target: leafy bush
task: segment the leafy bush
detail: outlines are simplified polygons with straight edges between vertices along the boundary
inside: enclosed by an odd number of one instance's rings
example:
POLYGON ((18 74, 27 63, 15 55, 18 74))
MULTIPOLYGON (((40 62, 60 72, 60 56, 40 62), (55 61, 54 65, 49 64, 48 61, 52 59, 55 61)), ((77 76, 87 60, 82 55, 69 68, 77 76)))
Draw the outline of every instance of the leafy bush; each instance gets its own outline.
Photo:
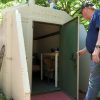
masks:
POLYGON ((0 100, 6 100, 6 97, 2 90, 0 90, 0 100))

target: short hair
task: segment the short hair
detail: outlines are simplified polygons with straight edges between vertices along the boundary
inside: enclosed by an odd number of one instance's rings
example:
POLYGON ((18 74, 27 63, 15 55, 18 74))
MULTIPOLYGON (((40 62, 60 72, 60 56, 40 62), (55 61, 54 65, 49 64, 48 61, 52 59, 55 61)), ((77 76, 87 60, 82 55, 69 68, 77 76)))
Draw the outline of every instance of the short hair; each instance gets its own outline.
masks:
POLYGON ((84 3, 82 4, 80 9, 80 13, 82 13, 82 10, 87 7, 93 7, 94 5, 92 3, 88 2, 89 3, 84 3))

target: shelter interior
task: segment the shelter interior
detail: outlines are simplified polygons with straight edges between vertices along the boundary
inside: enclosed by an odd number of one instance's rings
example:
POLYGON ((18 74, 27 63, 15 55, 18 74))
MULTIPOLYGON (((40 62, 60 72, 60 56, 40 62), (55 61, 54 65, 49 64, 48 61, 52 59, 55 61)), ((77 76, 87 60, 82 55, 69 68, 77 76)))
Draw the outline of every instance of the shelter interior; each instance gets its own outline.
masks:
MULTIPOLYGON (((36 94, 40 93, 53 91, 58 90, 59 90, 58 86, 55 87, 55 58, 56 55, 55 54, 59 52, 59 37, 60 25, 51 24, 49 23, 37 22, 33 22, 33 53, 32 57, 33 55, 32 64, 32 94, 36 94), (41 62, 43 67, 41 70, 41 62), (42 75, 42 80, 41 77, 41 73, 42 75), (43 72, 40 71, 44 70, 43 71, 43 72)), ((58 75, 57 76, 58 78, 58 75)))

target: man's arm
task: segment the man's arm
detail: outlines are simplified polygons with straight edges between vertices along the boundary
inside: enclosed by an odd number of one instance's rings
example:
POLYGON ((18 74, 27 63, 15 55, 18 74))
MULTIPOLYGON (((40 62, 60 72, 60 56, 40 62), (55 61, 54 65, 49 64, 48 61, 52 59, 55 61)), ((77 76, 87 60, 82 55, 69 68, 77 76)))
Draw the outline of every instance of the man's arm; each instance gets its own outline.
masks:
MULTIPOLYGON (((100 60, 99 58, 100 48, 96 48, 95 46, 94 52, 92 54, 92 60, 95 62, 99 62, 100 60)), ((100 47, 100 26, 99 29, 98 38, 96 44, 97 45, 99 45, 100 47)))
POLYGON ((78 52, 79 54, 79 56, 81 56, 87 53, 88 52, 86 48, 87 47, 84 48, 78 52))

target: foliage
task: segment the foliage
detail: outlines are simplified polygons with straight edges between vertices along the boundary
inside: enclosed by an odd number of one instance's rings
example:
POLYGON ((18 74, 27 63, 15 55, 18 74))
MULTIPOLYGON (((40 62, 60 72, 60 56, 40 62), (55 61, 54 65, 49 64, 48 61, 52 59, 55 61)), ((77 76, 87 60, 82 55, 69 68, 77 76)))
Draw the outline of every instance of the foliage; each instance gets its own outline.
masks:
POLYGON ((49 6, 48 1, 49 0, 35 0, 35 3, 42 6, 48 7, 49 6))
POLYGON ((27 1, 25 0, 0 0, 0 22, 2 19, 1 11, 6 8, 13 6, 16 6, 21 3, 25 3, 27 1))

